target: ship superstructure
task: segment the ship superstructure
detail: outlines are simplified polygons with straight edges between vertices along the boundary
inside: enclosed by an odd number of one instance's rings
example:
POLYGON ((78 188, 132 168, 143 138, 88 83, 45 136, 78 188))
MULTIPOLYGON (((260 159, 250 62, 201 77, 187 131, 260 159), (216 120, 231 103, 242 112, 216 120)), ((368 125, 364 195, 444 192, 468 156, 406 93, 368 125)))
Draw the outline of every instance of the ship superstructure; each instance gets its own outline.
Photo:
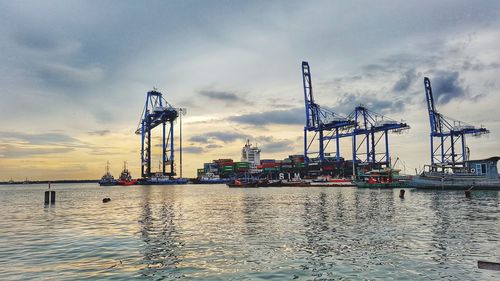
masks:
POLYGON ((260 156, 261 150, 257 147, 259 146, 254 146, 251 144, 249 139, 247 139, 247 141, 245 145, 244 145, 242 149, 241 162, 247 162, 249 165, 249 172, 252 173, 257 173, 261 171, 262 170, 257 168, 261 163, 260 156))

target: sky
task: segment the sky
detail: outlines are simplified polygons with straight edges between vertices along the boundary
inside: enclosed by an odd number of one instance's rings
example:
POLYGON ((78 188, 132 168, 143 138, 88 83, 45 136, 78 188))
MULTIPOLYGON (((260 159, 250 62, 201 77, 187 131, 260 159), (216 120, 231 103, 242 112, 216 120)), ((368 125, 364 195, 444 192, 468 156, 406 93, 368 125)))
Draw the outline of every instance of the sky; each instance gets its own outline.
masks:
MULTIPOLYGON (((301 61, 309 61, 316 103, 347 116, 358 104, 412 126, 407 132, 390 136, 392 159, 399 157, 408 173, 430 162, 428 116, 423 85, 423 76, 431 79, 439 113, 491 130, 489 136, 466 139, 473 159, 500 155, 500 80, 500 1, 202 1, 1 1, 0 6, 0 180, 45 179, 96 179, 103 175, 106 161, 110 161, 112 174, 118 176, 125 160, 135 178, 140 176, 140 137, 135 134, 147 92, 156 87, 172 106, 187 108, 187 115, 183 117, 183 176, 196 176, 196 169, 213 159, 228 158, 239 160, 242 147, 247 138, 262 149, 261 158, 286 158, 289 154, 303 154, 304 100, 302 85, 301 61)), ((342 143, 341 154, 350 160, 350 145, 342 143)), ((158 141, 159 129, 153 140, 158 141)))

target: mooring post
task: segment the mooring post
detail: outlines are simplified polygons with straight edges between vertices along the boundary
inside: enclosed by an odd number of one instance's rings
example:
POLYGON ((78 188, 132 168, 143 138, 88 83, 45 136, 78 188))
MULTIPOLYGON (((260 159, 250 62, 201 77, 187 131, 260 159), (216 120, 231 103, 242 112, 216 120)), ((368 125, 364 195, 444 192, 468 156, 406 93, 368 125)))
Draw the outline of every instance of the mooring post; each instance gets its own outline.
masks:
POLYGON ((45 195, 44 202, 46 204, 50 204, 49 193, 49 191, 45 191, 45 195))
POLYGON ((56 198, 56 192, 54 191, 50 191, 51 197, 50 195, 51 199, 51 204, 55 204, 56 198))
POLYGON ((470 187, 471 188, 465 190, 465 197, 467 198, 471 198, 471 191, 473 187, 474 186, 470 187))
POLYGON ((50 191, 51 185, 49 181, 48 184, 48 189, 49 190, 45 191, 44 202, 46 204, 54 204, 55 202, 55 198, 56 194, 55 191, 51 190, 50 191))
POLYGON ((465 197, 467 198, 471 198, 471 191, 469 190, 465 190, 465 197))
POLYGON ((405 191, 404 189, 401 189, 399 194, 399 198, 400 198, 404 199, 405 191))

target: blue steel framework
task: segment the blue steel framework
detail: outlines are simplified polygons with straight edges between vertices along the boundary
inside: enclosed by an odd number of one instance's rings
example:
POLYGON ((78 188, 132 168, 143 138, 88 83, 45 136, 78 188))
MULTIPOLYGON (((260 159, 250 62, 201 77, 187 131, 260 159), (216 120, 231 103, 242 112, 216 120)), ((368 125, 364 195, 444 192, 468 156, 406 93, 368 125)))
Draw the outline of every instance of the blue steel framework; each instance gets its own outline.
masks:
MULTIPOLYGON (((303 61, 302 64, 303 83, 306 115, 306 123, 304 129, 304 149, 305 165, 309 164, 311 155, 315 155, 321 164, 325 162, 325 152, 330 142, 330 136, 334 134, 338 135, 341 130, 351 127, 355 124, 346 118, 322 107, 314 102, 313 91, 310 69, 308 62, 303 61), (314 152, 311 146, 316 139, 319 143, 319 150, 314 152), (308 140, 309 133, 314 133, 312 137, 308 140)), ((340 148, 339 137, 336 141, 335 161, 340 161, 340 148)))
POLYGON ((149 177, 152 175, 151 168, 151 130, 160 125, 162 125, 162 174, 170 177, 175 175, 174 164, 174 122, 178 116, 178 111, 174 108, 165 100, 160 92, 155 90, 147 92, 146 102, 141 117, 140 123, 135 133, 141 136, 141 173, 142 177, 149 177), (170 165, 170 171, 166 172, 166 167, 170 165), (169 126, 167 136, 167 122, 169 126), (168 151, 171 155, 167 155, 168 151))
POLYGON ((481 127, 476 127, 454 119, 445 116, 437 112, 434 102, 430 79, 424 76, 424 84, 428 109, 431 130, 430 135, 431 167, 433 171, 449 169, 463 169, 465 161, 469 160, 468 157, 465 135, 469 134, 476 136, 489 133, 488 129, 481 127), (457 147, 460 143, 460 147, 457 147))
POLYGON ((411 127, 405 123, 396 121, 375 112, 369 110, 365 107, 360 105, 356 107, 354 111, 348 115, 348 119, 353 121, 357 126, 350 128, 330 137, 332 139, 338 140, 339 138, 352 137, 352 156, 355 163, 366 163, 379 164, 389 166, 390 164, 389 141, 388 133, 393 132, 400 132, 408 129, 411 127), (379 149, 378 146, 383 138, 384 149, 379 149), (361 142, 358 141, 361 136, 361 142), (362 147, 364 144, 364 150, 362 147))
POLYGON ((306 125, 304 128, 304 153, 306 165, 310 162, 310 155, 316 155, 320 163, 325 163, 325 151, 331 140, 336 144, 335 161, 340 161, 340 139, 346 137, 352 137, 352 154, 354 163, 364 162, 369 163, 390 165, 390 160, 388 132, 398 132, 411 128, 404 122, 399 123, 387 117, 369 110, 363 106, 359 106, 348 116, 344 117, 329 110, 322 108, 314 102, 313 91, 310 68, 308 62, 303 61, 302 66, 303 81, 306 116, 306 125), (383 137, 386 149, 381 152, 377 147, 383 137), (311 151, 312 144, 316 139, 319 143, 319 147, 318 151, 311 151), (314 132, 313 137, 308 140, 308 136, 310 132, 314 132), (366 150, 364 153, 361 148, 364 143, 366 150), (361 142, 358 144, 358 136, 362 136, 361 142), (359 156, 365 156, 364 160, 359 156))

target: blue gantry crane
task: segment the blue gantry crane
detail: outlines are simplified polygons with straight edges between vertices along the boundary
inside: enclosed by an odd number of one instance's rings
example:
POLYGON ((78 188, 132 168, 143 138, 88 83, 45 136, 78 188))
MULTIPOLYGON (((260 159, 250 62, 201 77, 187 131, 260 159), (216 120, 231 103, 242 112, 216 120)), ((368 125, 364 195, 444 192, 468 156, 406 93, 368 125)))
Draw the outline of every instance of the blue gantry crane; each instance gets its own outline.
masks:
POLYGON ((162 93, 155 90, 147 92, 145 104, 138 127, 135 133, 141 136, 142 143, 141 148, 141 174, 144 179, 152 175, 151 168, 151 162, 152 158, 151 149, 151 131, 156 127, 160 125, 162 126, 162 158, 161 162, 162 168, 161 172, 163 176, 167 176, 171 177, 175 176, 174 153, 174 122, 179 115, 178 110, 172 106, 163 98, 162 93), (169 166, 169 170, 167 173, 167 168, 169 166))
POLYGON ((410 128, 409 125, 403 122, 398 122, 383 115, 372 111, 361 105, 356 107, 354 111, 346 117, 338 114, 328 109, 323 108, 314 101, 310 68, 308 62, 303 61, 302 67, 304 94, 306 114, 306 124, 304 128, 304 153, 306 165, 313 160, 318 162, 324 164, 332 159, 331 157, 325 158, 327 146, 333 141, 336 147, 334 161, 341 161, 340 152, 340 139, 347 137, 352 137, 353 172, 356 164, 362 163, 375 164, 372 166, 390 166, 389 139, 388 134, 392 132, 401 132, 410 128), (311 148, 314 141, 318 141, 319 145, 317 151, 311 148), (308 137, 313 132, 312 138, 308 137), (316 158, 310 157, 315 154, 316 158), (384 144, 383 148, 378 147, 384 144))
POLYGON ((430 79, 424 76, 424 84, 428 109, 431 130, 430 135, 431 163, 431 168, 433 171, 450 169, 455 170, 464 168, 465 161, 469 160, 465 136, 470 135, 477 136, 489 133, 489 130, 483 127, 477 127, 454 119, 443 115, 436 110, 430 79))
MULTIPOLYGON (((317 159, 320 164, 323 164, 326 160, 326 150, 330 142, 332 135, 339 135, 340 131, 354 126, 354 122, 328 109, 322 107, 314 101, 313 90, 310 68, 308 62, 303 61, 302 66, 303 86, 304 92, 306 119, 306 123, 304 129, 304 152, 305 164, 308 165, 312 159, 317 159), (318 141, 318 148, 312 148, 312 144, 316 141, 318 141), (312 134, 312 138, 308 136, 312 134)), ((335 161, 340 161, 340 138, 336 137, 336 142, 335 161)))
POLYGON ((381 166, 390 166, 389 133, 399 133, 410 128, 408 124, 396 121, 388 117, 370 110, 362 105, 358 105, 355 110, 346 117, 355 123, 355 126, 347 128, 340 133, 329 137, 338 141, 338 138, 352 137, 352 154, 354 165, 361 163, 366 163, 381 166))

